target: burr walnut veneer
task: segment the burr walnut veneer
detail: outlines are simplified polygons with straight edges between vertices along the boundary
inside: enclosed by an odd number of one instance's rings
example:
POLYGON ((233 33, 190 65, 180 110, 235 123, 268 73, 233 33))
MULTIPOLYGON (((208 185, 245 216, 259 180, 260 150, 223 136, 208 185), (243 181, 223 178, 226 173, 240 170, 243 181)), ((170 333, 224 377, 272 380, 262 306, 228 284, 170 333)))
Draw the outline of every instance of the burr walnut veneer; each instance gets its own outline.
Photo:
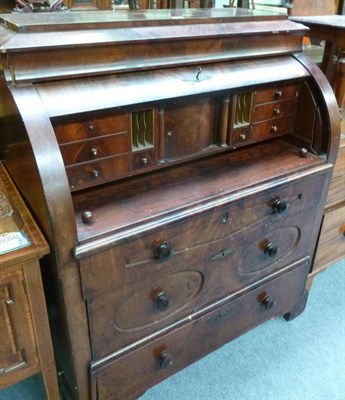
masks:
POLYGON ((64 384, 64 396, 79 400, 134 399, 151 386, 260 323, 276 316, 295 317, 303 310, 308 296, 307 278, 312 269, 328 187, 339 142, 339 113, 332 90, 321 70, 302 55, 302 40, 307 28, 282 16, 275 16, 257 11, 230 8, 226 9, 128 11, 54 15, 3 15, 1 30, 1 145, 3 161, 49 239, 53 254, 45 261, 51 265, 45 280, 56 355, 64 384))

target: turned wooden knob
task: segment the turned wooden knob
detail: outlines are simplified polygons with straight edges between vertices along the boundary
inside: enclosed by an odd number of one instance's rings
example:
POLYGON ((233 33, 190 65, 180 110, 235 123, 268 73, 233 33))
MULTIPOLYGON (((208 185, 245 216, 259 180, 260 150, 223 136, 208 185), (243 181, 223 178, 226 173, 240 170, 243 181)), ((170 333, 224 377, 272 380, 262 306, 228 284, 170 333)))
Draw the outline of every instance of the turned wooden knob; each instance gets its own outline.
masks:
POLYGON ((156 245, 153 251, 155 259, 156 258, 162 260, 166 260, 170 258, 173 254, 173 250, 169 242, 165 241, 162 242, 156 245))
POLYGON ((289 205, 287 201, 283 200, 278 197, 279 198, 274 199, 274 200, 271 207, 273 211, 278 213, 282 213, 286 211, 289 205))
POLYGON ((93 157, 97 157, 98 155, 98 149, 94 147, 90 149, 91 156, 93 157))
POLYGON ((171 353, 167 350, 163 350, 159 355, 157 359, 159 367, 162 369, 166 369, 172 366, 173 364, 173 358, 171 353))
POLYGON ((308 156, 308 150, 305 148, 301 148, 299 152, 300 157, 305 158, 308 156))
POLYGON ((267 294, 262 300, 261 304, 264 306, 265 310, 269 310, 272 309, 275 303, 273 299, 270 295, 267 294))
POLYGON ((269 257, 273 257, 277 254, 278 250, 278 247, 273 244, 272 242, 268 242, 264 250, 264 251, 269 257))
POLYGON ((170 301, 168 295, 163 291, 157 293, 154 299, 154 303, 157 308, 159 311, 163 311, 167 309, 169 306, 170 301))
POLYGON ((92 211, 88 210, 86 210, 82 212, 81 216, 83 223, 87 224, 91 224, 93 221, 94 217, 92 211))

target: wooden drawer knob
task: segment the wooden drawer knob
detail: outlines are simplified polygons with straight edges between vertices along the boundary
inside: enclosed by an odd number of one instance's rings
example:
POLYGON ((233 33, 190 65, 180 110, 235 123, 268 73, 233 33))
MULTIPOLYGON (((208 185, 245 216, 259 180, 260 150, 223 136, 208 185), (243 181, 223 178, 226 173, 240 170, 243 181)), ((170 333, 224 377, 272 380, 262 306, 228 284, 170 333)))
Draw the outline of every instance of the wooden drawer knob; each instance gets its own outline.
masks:
POLYGON ((164 241, 156 245, 153 251, 155 259, 156 258, 162 260, 166 260, 172 257, 173 253, 173 251, 172 247, 170 243, 166 241, 164 241))
POLYGON ((94 147, 90 149, 91 156, 93 157, 97 157, 98 155, 98 149, 94 147))
POLYGON ((94 215, 93 215, 92 211, 88 210, 86 210, 82 212, 81 217, 84 224, 90 224, 92 223, 94 219, 94 215))
POLYGON ((162 292, 157 293, 154 299, 154 303, 157 308, 159 311, 163 311, 167 309, 169 306, 170 302, 169 298, 164 291, 160 291, 162 292))
POLYGON ((269 257, 273 257, 277 254, 278 250, 278 247, 271 242, 268 242, 265 248, 264 247, 264 251, 269 257))
POLYGON ((173 358, 171 353, 167 350, 163 350, 159 355, 157 359, 159 367, 159 368, 164 369, 170 368, 173 364, 173 358))
POLYGON ((301 148, 299 152, 300 157, 305 158, 308 156, 308 150, 305 148, 301 148))
POLYGON ((278 197, 279 198, 274 199, 271 206, 273 211, 278 213, 282 213, 286 211, 288 209, 289 205, 287 201, 283 200, 282 199, 278 197))
POLYGON ((281 98, 283 94, 282 90, 277 90, 275 93, 275 97, 277 98, 281 98))
POLYGON ((262 304, 266 311, 272 309, 275 303, 273 299, 270 295, 267 294, 262 300, 261 304, 262 304))
POLYGON ((99 176, 99 171, 97 170, 93 170, 91 174, 94 178, 98 178, 99 176))

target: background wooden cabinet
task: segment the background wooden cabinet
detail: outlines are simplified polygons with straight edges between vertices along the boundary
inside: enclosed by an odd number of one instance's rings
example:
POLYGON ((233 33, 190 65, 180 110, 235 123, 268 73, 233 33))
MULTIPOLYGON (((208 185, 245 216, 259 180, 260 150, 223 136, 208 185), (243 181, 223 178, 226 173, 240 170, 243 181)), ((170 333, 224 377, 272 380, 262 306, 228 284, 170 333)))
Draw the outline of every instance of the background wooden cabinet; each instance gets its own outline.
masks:
POLYGON ((65 0, 64 2, 65 6, 72 10, 111 10, 113 4, 112 0, 65 0))
POLYGON ((22 229, 30 241, 29 246, 0 255, 0 386, 0 390, 17 382, 37 373, 42 372, 48 400, 58 400, 59 396, 55 364, 52 347, 45 300, 41 278, 39 259, 50 251, 48 246, 2 165, 0 163, 0 192, 4 192, 14 210, 16 220, 20 221, 22 229))

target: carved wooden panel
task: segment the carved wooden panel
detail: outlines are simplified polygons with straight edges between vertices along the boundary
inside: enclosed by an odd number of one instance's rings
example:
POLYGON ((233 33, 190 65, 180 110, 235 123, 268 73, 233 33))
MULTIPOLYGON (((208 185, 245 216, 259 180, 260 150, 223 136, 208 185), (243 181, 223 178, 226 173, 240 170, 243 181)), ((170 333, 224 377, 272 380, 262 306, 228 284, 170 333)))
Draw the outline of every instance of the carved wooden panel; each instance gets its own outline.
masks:
POLYGON ((0 387, 7 377, 14 374, 16 370, 20 370, 31 367, 38 363, 35 348, 35 342, 28 300, 25 290, 25 284, 22 269, 17 271, 6 273, 0 276, 0 335, 1 339, 0 346, 0 387))

